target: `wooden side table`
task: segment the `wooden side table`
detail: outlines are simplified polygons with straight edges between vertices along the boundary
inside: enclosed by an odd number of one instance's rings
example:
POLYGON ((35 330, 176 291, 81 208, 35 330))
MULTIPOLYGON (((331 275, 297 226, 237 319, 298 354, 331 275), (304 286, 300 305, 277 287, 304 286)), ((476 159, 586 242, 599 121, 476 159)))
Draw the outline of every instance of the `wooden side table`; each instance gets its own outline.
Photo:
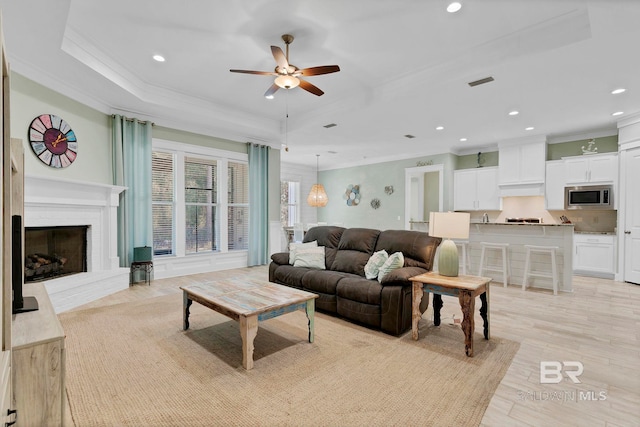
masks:
POLYGON ((490 339, 489 305, 489 284, 492 278, 466 275, 460 275, 456 277, 443 276, 433 272, 430 272, 409 278, 412 282, 412 338, 418 341, 418 322, 421 317, 420 304, 425 290, 429 292, 434 293, 434 322, 437 326, 440 322, 440 310, 442 306, 441 295, 457 296, 463 313, 462 327, 465 337, 465 352, 468 357, 473 357, 473 345, 475 297, 479 295, 482 303, 480 313, 484 323, 484 339, 490 339))

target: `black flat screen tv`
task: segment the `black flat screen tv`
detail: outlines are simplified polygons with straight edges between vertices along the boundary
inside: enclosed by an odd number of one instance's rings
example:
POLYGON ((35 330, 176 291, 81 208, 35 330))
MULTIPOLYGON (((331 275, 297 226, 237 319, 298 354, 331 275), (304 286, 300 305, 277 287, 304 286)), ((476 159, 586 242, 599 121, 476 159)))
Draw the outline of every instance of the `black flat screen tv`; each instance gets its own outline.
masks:
POLYGON ((24 258, 23 254, 22 223, 22 215, 13 215, 12 218, 12 277, 12 283, 13 299, 12 310, 13 314, 38 310, 39 306, 36 298, 32 296, 23 297, 23 290, 24 271, 23 264, 24 258))

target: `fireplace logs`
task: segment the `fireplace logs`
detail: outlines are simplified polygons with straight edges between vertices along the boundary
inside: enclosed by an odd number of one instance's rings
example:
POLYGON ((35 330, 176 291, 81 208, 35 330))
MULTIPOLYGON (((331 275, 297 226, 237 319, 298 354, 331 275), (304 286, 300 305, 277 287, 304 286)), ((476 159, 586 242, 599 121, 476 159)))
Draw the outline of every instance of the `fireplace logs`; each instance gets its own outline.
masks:
POLYGON ((55 255, 37 254, 31 254, 26 256, 25 261, 25 280, 35 280, 62 274, 64 265, 67 261, 67 259, 54 254, 55 255))

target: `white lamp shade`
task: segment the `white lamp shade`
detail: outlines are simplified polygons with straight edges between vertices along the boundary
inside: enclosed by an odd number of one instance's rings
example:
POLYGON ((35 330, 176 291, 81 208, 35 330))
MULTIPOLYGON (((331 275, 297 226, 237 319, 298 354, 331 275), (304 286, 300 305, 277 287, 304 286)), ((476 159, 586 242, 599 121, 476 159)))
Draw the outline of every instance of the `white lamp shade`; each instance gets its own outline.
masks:
POLYGON ((288 75, 279 75, 275 80, 275 84, 282 88, 287 89, 291 89, 297 87, 300 83, 299 79, 295 77, 288 75))
POLYGON ((452 239, 468 239, 469 237, 470 213, 458 212, 430 212, 429 223, 429 235, 431 236, 452 239))

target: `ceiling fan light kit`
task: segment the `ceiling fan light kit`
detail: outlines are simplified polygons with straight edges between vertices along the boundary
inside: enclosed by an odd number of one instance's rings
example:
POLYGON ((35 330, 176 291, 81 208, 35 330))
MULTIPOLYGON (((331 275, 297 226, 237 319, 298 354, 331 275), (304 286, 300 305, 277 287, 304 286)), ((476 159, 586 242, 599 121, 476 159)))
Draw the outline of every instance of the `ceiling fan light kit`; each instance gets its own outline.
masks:
POLYGON ((293 42, 294 38, 291 34, 285 34, 281 36, 286 46, 286 55, 279 46, 271 46, 271 52, 277 64, 273 72, 248 70, 231 69, 230 72, 239 73, 276 76, 274 82, 265 93, 264 96, 269 99, 273 98, 276 91, 280 89, 291 89, 299 87, 315 95, 320 96, 324 94, 322 90, 309 82, 300 78, 301 75, 306 77, 318 75, 328 74, 340 71, 339 65, 334 65, 320 66, 301 69, 289 63, 289 44, 293 42))

